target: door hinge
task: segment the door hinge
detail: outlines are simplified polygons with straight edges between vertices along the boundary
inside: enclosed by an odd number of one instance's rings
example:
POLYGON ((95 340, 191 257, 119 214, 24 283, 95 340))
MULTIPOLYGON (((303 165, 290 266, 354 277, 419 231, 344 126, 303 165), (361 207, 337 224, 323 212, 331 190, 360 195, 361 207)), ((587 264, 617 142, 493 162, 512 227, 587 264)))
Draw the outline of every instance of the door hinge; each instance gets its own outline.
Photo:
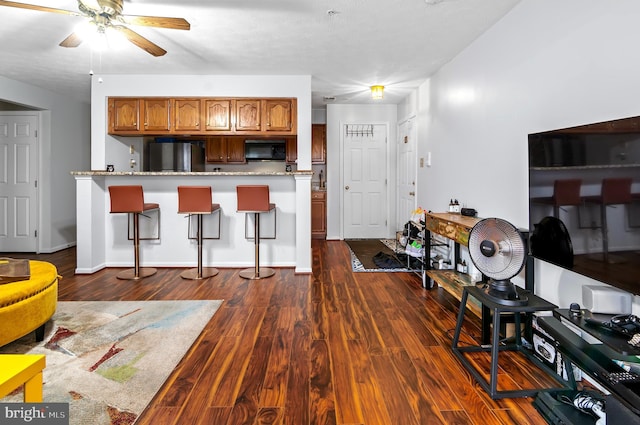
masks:
POLYGON ((36 180, 34 180, 34 187, 37 188, 38 186, 38 181, 36 180))
POLYGON ((38 232, 36 229, 34 232, 34 237, 38 238, 36 237, 38 237, 38 232))

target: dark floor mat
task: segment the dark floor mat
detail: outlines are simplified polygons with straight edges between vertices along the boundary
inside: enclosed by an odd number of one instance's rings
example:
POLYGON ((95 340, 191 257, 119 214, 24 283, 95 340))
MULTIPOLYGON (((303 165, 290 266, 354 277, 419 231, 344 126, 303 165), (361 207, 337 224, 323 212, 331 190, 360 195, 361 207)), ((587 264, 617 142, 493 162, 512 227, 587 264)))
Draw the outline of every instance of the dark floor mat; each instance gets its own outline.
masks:
POLYGON ((377 270, 384 271, 385 268, 393 268, 391 267, 382 267, 376 264, 374 259, 377 255, 379 259, 381 253, 392 257, 394 256, 394 252, 378 239, 346 239, 345 241, 349 246, 354 255, 355 255, 365 270, 377 270))

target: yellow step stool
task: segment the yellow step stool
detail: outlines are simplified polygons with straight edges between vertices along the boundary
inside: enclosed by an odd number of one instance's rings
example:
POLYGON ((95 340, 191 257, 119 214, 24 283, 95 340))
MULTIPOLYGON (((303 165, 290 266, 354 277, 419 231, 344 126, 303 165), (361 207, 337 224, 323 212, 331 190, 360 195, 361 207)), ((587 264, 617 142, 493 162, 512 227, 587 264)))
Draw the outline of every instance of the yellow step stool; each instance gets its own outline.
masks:
POLYGON ((4 354, 0 356, 0 397, 4 397, 24 383, 24 402, 28 402, 35 403, 42 402, 42 389, 43 383, 42 376, 42 372, 46 365, 45 355, 29 354, 4 354))

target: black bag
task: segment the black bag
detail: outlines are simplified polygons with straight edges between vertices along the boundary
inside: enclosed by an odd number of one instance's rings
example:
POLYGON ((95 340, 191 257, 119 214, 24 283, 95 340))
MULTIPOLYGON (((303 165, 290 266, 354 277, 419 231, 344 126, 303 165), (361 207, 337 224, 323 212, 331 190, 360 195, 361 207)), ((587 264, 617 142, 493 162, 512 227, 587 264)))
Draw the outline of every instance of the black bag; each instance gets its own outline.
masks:
POLYGON ((373 257, 373 261, 379 268, 386 269, 395 269, 404 267, 394 256, 387 254, 383 252, 379 252, 373 257))

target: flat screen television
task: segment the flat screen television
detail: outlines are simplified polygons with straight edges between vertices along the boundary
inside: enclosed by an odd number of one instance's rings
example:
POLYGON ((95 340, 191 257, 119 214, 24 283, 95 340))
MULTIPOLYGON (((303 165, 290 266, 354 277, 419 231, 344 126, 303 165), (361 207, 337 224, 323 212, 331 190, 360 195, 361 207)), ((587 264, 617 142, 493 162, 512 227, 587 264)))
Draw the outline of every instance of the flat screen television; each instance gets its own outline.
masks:
POLYGON ((618 120, 532 134, 528 135, 529 175, 529 229, 531 254, 535 257, 634 294, 640 294, 640 116, 618 120))

